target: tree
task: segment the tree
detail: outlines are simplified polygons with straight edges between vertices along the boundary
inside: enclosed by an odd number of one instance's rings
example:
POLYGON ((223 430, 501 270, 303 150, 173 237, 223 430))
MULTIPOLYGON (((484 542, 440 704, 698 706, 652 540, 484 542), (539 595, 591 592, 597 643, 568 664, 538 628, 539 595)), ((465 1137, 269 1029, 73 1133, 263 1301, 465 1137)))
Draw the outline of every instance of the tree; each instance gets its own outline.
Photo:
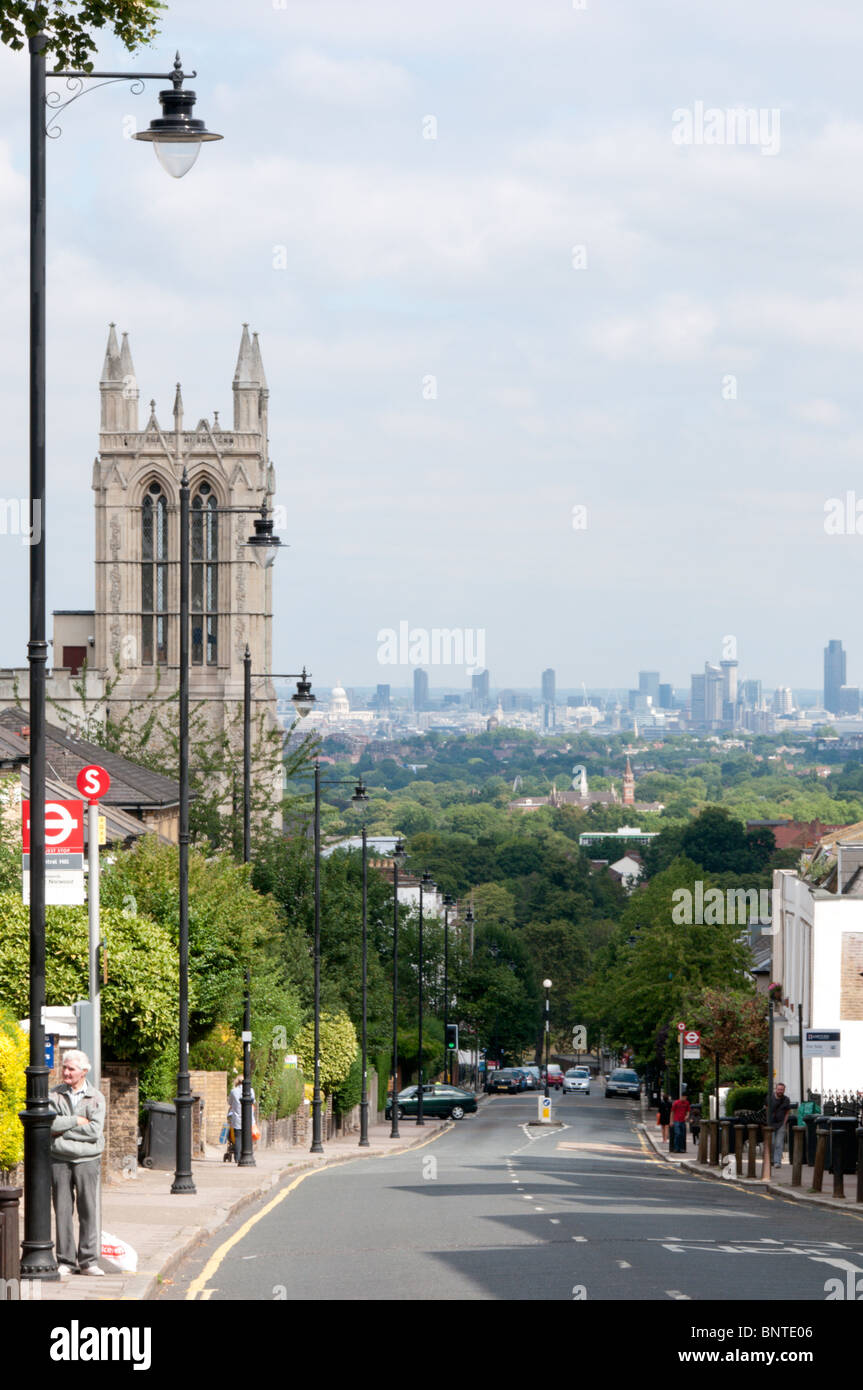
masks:
POLYGON ((458 991, 458 1014, 480 1037, 492 1057, 502 1058, 504 1054, 518 1055, 535 1041, 537 1019, 541 1016, 542 998, 538 978, 526 946, 518 933, 504 926, 491 924, 479 927, 476 934, 474 956, 463 972, 458 991))
MULTIPOLYGON (((147 916, 105 905, 101 909, 101 928, 107 947, 107 981, 101 989, 102 1038, 106 1056, 144 1063, 161 1053, 177 1033, 178 969, 176 949, 167 930, 147 916)), ((48 907, 46 914, 46 1004, 68 1006, 88 994, 88 915, 85 907, 48 907)), ((19 1018, 27 1015, 29 982, 29 911, 17 894, 0 893, 0 920, 4 921, 0 944, 0 1001, 19 1018)))
POLYGON ((51 5, 44 0, 26 4, 24 0, 1 0, 0 5, 0 40, 14 50, 21 50, 29 37, 44 33, 47 39, 46 52, 54 58, 57 67, 90 70, 94 66, 90 56, 96 51, 96 37, 93 31, 109 26, 129 51, 152 42, 158 33, 156 22, 159 11, 167 8, 158 0, 66 0, 51 5))
POLYGON ((17 1165, 23 1157, 23 1129, 18 1114, 25 1106, 26 1078, 25 1070, 29 1060, 29 1038, 5 1010, 0 1010, 0 1172, 7 1171, 17 1165))
MULTIPOLYGON (((357 1034, 353 1024, 345 1013, 333 1014, 322 1012, 320 1016, 320 1083, 322 1091, 328 1095, 348 1077, 358 1050, 357 1034)), ((314 1020, 309 1020, 298 1033, 295 1046, 299 1068, 307 1078, 314 1078, 314 1020)))

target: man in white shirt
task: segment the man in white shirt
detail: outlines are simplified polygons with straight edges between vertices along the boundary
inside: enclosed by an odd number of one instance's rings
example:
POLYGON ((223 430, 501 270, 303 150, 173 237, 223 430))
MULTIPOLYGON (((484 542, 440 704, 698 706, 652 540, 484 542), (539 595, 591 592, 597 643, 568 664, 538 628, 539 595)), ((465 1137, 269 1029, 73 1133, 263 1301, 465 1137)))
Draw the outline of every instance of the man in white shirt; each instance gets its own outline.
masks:
MULTIPOLYGON (((243 1075, 238 1072, 234 1079, 234 1084, 229 1097, 228 1121, 231 1131, 231 1137, 235 1160, 239 1162, 241 1151, 243 1075)), ((253 1104, 252 1113, 252 1123, 256 1123, 254 1090, 250 1085, 250 1093, 253 1104)))

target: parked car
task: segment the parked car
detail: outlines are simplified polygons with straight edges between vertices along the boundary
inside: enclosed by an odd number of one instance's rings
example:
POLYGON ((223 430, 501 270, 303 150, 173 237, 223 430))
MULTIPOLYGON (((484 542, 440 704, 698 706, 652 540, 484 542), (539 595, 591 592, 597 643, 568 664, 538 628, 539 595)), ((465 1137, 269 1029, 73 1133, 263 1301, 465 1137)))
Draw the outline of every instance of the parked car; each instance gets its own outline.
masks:
POLYGON ((534 1087, 539 1089, 542 1085, 542 1072, 539 1066, 532 1064, 526 1064, 521 1069, 531 1075, 534 1079, 534 1087))
POLYGON ((519 1068, 501 1068, 494 1071, 489 1079, 489 1092, 493 1094, 500 1091, 511 1093, 517 1093, 527 1089, 527 1083, 525 1077, 519 1068))
MULTIPOLYGON (((471 1092, 441 1083, 429 1083, 423 1085, 423 1114, 432 1117, 441 1117, 461 1120, 465 1114, 477 1112, 477 1103, 475 1095, 471 1092)), ((418 1107, 418 1087, 414 1085, 399 1091, 397 1102, 397 1118, 416 1116, 418 1107)), ((387 1100, 386 1118, 391 1119, 391 1100, 387 1100)))
POLYGON ((589 1068, 585 1067, 570 1068, 564 1075, 563 1088, 564 1094, 575 1093, 590 1094, 590 1083, 591 1077, 589 1068))
POLYGON ((530 1068, 526 1067, 514 1068, 524 1077, 526 1089, 536 1089, 540 1083, 534 1075, 530 1068))
POLYGON ((626 1095, 638 1097, 641 1089, 640 1079, 635 1071, 623 1068, 617 1068, 609 1075, 606 1081, 605 1097, 621 1095, 626 1095))
MULTIPOLYGON (((564 1075, 562 1070, 558 1064, 549 1063, 547 1070, 548 1087, 563 1090, 564 1075)), ((543 1072, 543 1083, 545 1080, 545 1072, 543 1072)))

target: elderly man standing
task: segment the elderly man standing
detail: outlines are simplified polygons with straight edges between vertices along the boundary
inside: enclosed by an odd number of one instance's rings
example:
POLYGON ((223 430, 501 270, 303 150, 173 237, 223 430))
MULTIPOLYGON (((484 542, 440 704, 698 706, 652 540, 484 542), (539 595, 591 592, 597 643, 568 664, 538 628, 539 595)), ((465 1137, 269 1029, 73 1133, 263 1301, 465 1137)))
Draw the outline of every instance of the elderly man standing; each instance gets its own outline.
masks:
POLYGON ((52 1187, 56 1224, 57 1256, 61 1278, 75 1272, 91 1276, 102 1276, 104 1272, 98 1264, 101 1242, 99 1214, 99 1192, 106 1112, 105 1097, 87 1081, 90 1060, 82 1051, 72 1050, 63 1055, 63 1082, 51 1091, 51 1102, 56 1114, 51 1130, 52 1187), (79 1233, 76 1249, 73 1217, 77 1202, 79 1233))

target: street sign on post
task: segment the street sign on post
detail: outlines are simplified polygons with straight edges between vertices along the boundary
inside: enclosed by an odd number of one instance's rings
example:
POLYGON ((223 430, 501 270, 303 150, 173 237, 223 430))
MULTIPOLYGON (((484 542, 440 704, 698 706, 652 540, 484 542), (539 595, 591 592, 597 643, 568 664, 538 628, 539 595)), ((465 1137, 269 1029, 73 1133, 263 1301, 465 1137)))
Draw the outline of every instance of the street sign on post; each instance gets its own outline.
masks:
MULTIPOLYGON (((47 905, 84 905, 83 851, 84 847, 83 820, 83 803, 79 801, 53 801, 45 801, 45 900, 47 905)), ((30 902, 30 801, 22 801, 22 886, 24 903, 30 902)))
POLYGON ((803 1029, 803 1057, 840 1057, 841 1030, 837 1028, 803 1029))
POLYGON ((100 878, 99 845, 106 843, 100 832, 104 818, 99 815, 99 801, 107 792, 110 786, 110 775, 100 765, 86 765, 77 773, 76 787, 88 801, 88 912, 89 934, 89 997, 93 1018, 93 1053, 91 1057, 93 1084, 98 1088, 101 1078, 101 1011, 100 988, 100 878))

